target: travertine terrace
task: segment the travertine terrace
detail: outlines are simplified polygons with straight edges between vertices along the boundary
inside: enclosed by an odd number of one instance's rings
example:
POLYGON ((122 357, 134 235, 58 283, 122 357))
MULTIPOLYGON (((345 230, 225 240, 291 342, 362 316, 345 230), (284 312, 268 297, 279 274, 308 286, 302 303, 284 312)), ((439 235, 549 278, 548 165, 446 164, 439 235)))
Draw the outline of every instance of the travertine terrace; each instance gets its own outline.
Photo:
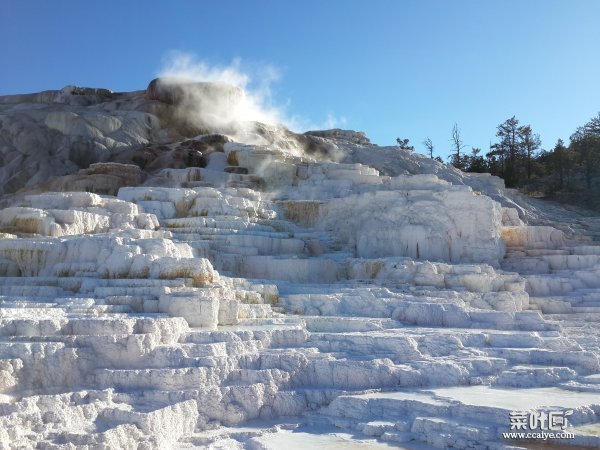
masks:
MULTIPOLYGON (((504 440, 500 434, 509 428, 508 412, 517 410, 571 408, 572 444, 599 446, 600 413, 600 220, 576 211, 526 199, 490 176, 465 174, 430 159, 394 148, 374 146, 362 133, 338 130, 294 134, 279 126, 223 122, 219 130, 189 119, 188 83, 174 91, 155 81, 148 92, 116 93, 99 89, 76 88, 0 98, 1 207, 0 214, 0 448, 251 448, 280 448, 284 445, 372 448, 503 448, 523 444, 504 440)), ((234 105, 240 90, 204 84, 193 95, 211 100, 194 113, 201 116, 221 94, 234 105)))

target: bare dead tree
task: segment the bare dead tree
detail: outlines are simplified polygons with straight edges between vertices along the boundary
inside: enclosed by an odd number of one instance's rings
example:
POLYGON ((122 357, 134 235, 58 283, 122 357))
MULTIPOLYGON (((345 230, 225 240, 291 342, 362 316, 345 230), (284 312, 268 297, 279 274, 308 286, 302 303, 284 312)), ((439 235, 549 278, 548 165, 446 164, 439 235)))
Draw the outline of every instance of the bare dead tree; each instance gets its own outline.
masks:
POLYGON ((433 160, 433 153, 434 147, 432 141, 428 136, 423 142, 423 144, 426 148, 429 153, 431 159, 432 158, 433 160))
POLYGON ((452 131, 452 135, 451 142, 453 146, 454 153, 451 158, 451 162, 454 166, 458 168, 462 168, 462 161, 460 153, 463 148, 467 146, 463 142, 460 131, 456 122, 454 124, 452 131))

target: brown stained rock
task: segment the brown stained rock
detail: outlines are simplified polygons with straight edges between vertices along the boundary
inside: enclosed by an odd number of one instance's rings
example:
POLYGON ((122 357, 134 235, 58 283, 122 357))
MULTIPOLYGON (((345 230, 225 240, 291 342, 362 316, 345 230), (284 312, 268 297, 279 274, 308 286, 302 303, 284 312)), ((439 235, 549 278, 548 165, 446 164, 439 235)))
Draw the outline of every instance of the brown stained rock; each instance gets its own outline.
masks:
POLYGON ((247 174, 249 173, 248 169, 244 167, 234 166, 228 166, 230 167, 225 167, 224 170, 226 173, 243 174, 247 174))
POLYGON ((313 226, 318 219, 324 202, 320 201, 306 200, 288 200, 284 201, 278 201, 277 204, 284 209, 286 219, 300 224, 303 226, 313 226))
POLYGON ((177 105, 191 101, 198 101, 202 102, 203 99, 210 101, 225 101, 233 105, 242 97, 243 93, 241 88, 226 83, 200 82, 183 78, 171 77, 160 77, 151 81, 146 90, 146 98, 150 100, 156 100, 164 103, 177 105))
POLYGON ((231 166, 238 166, 239 164, 237 158, 237 153, 234 151, 230 151, 227 155, 227 163, 231 166))
POLYGON ((49 192, 47 191, 60 192, 81 191, 107 195, 116 195, 121 187, 130 186, 138 186, 143 182, 145 175, 137 165, 110 162, 92 164, 87 169, 83 169, 74 174, 62 176, 54 177, 27 192, 49 192))
POLYGON ((186 79, 173 77, 161 77, 151 81, 146 90, 145 98, 149 101, 163 105, 154 109, 164 128, 168 128, 172 136, 191 137, 207 133, 218 128, 228 127, 236 118, 232 114, 237 104, 244 98, 244 93, 241 88, 224 83, 204 82, 198 82, 186 79))

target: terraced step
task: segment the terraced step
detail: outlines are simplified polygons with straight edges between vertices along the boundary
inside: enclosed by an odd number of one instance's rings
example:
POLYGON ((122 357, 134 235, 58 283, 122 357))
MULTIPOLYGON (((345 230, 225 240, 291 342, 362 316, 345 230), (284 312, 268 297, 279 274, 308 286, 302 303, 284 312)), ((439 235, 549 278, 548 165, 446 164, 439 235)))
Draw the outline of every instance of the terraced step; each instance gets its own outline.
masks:
POLYGON ((342 395, 333 400, 330 405, 320 410, 323 417, 332 423, 347 429, 364 430, 365 424, 382 422, 378 432, 389 430, 392 435, 401 429, 400 440, 407 441, 412 439, 432 445, 438 448, 446 448, 457 445, 461 448, 480 445, 485 442, 494 443, 502 442, 502 432, 510 431, 509 413, 513 411, 523 411, 555 408, 559 405, 564 408, 572 408, 576 411, 568 420, 574 424, 581 425, 597 419, 594 415, 590 416, 581 412, 587 408, 597 409, 600 399, 600 394, 577 393, 556 388, 537 388, 516 390, 492 388, 484 386, 468 386, 423 390, 384 392, 376 392, 357 395, 342 395))
POLYGON ((222 369, 210 367, 181 367, 177 368, 135 369, 128 370, 108 369, 98 369, 86 379, 89 384, 101 389, 112 387, 119 389, 130 390, 154 389, 179 391, 180 390, 199 388, 210 385, 217 386, 223 381, 222 369))

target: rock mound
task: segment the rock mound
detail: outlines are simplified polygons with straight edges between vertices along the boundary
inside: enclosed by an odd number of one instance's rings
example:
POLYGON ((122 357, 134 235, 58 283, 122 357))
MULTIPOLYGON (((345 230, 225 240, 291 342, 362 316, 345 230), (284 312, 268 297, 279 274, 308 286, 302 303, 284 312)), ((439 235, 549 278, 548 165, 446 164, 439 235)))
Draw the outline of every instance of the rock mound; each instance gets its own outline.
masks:
POLYGON ((162 77, 154 79, 150 82, 146 90, 146 97, 150 100, 154 100, 173 105, 200 103, 199 108, 215 104, 223 104, 224 109, 233 109, 243 96, 244 94, 242 89, 238 87, 224 83, 206 82, 191 81, 184 78, 170 77, 162 77))

